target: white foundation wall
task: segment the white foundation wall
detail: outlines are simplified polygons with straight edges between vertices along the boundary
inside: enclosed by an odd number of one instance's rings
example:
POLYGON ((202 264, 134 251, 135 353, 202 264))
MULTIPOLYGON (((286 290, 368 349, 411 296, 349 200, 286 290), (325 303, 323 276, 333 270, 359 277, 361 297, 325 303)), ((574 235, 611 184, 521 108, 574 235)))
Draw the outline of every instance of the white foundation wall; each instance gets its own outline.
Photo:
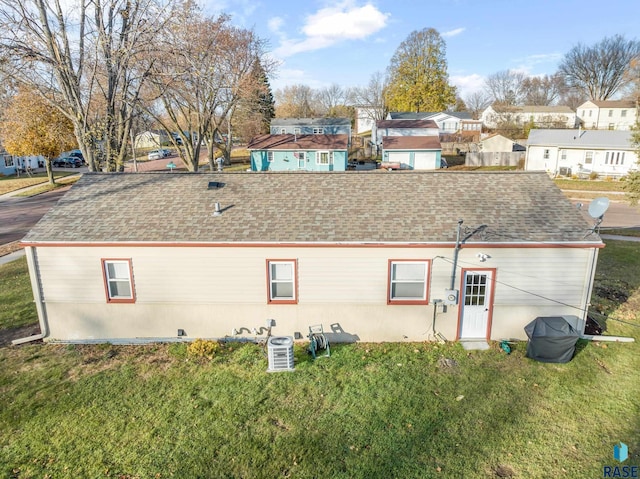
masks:
MULTIPOLYGON (((264 328, 267 319, 276 319, 275 335, 307 335, 309 326, 321 323, 332 341, 421 341, 433 339, 434 299, 442 299, 451 282, 453 248, 435 247, 134 247, 57 247, 35 247, 35 266, 42 295, 42 311, 49 328, 48 340, 78 341, 177 338, 177 329, 183 329, 188 338, 219 338, 231 335, 233 329, 241 332, 234 337, 254 338, 253 328, 264 328), (388 263, 390 259, 431 259, 429 305, 387 305, 388 263), (267 260, 297 259, 299 304, 267 304, 267 260), (136 302, 131 304, 107 304, 101 259, 126 259, 132 262, 136 302)), ((569 314, 580 316, 587 299, 593 248, 493 248, 465 247, 460 252, 454 287, 461 290, 461 268, 495 268, 495 291, 490 334, 491 339, 524 338, 523 326, 536 317, 569 314), (481 263, 476 255, 479 251, 490 257, 481 263)), ((459 318, 459 306, 448 306, 445 313, 441 305, 437 307, 435 330, 450 340, 456 340, 459 318)))

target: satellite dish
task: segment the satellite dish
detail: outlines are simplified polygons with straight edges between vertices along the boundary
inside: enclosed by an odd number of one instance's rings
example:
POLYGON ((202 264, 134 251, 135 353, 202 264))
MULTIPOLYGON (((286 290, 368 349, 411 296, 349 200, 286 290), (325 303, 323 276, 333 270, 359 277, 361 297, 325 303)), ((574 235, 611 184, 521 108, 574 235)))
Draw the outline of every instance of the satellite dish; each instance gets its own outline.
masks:
POLYGON ((588 212, 591 217, 595 219, 601 218, 607 210, 609 206, 610 200, 606 197, 600 197, 594 199, 589 205, 588 212))

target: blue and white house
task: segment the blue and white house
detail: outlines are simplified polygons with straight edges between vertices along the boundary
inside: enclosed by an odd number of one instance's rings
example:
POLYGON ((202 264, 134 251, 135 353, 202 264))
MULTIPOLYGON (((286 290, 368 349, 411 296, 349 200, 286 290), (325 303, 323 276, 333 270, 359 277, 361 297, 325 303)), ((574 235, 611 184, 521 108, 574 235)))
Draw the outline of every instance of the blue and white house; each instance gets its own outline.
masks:
POLYGON ((308 134, 304 135, 292 134, 274 134, 270 135, 262 135, 252 139, 248 146, 250 153, 252 171, 346 171, 348 159, 348 147, 349 137, 345 134, 308 134))
POLYGON ((346 135, 350 138, 352 133, 351 126, 351 120, 348 118, 328 118, 276 118, 271 120, 270 129, 270 134, 275 135, 291 134, 294 135, 346 135))
POLYGON ((382 165, 395 169, 430 170, 440 169, 441 165, 441 145, 438 136, 384 136, 382 144, 382 165))

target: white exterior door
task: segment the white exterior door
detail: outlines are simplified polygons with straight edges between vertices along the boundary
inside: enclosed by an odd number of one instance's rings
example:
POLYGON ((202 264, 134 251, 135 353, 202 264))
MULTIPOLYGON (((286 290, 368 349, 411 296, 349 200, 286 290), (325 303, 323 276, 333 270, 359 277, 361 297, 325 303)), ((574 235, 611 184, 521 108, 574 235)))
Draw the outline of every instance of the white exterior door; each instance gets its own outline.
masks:
POLYGON ((463 278, 462 296, 460 302, 461 306, 460 323, 460 339, 486 339, 488 335, 488 326, 491 307, 493 280, 494 271, 480 270, 465 270, 463 278))

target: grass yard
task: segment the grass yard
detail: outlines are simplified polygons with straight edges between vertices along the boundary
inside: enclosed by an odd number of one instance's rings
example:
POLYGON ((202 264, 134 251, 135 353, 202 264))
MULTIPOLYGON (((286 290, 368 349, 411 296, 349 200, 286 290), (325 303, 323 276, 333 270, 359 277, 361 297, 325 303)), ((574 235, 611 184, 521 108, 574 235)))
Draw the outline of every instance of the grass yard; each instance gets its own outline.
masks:
MULTIPOLYGON (((24 188, 48 182, 48 176, 43 172, 33 174, 31 178, 25 174, 21 177, 9 176, 6 177, 0 176, 0 195, 4 194, 24 188)), ((57 180, 74 173, 59 172, 55 172, 53 177, 57 180)))
POLYGON ((624 192, 625 181, 607 181, 585 180, 561 179, 554 179, 555 184, 562 190, 571 190, 594 191, 620 192, 624 192))
MULTIPOLYGON (((602 477, 603 465, 614 465, 612 446, 621 440, 629 446, 630 458, 625 464, 640 464, 640 364, 639 343, 580 343, 576 357, 566 365, 536 363, 524 357, 526 343, 519 343, 508 356, 495 345, 486 352, 466 352, 456 342, 443 345, 427 343, 333 345, 331 357, 311 361, 301 346, 296 346, 296 371, 292 373, 266 373, 267 361, 260 346, 232 344, 224 346, 211 360, 188 356, 185 344, 138 346, 90 346, 34 345, 0 349, 0 477, 227 478, 237 477, 260 478, 495 478, 602 477)), ((610 241, 600 255, 595 302, 601 312, 635 325, 608 320, 608 334, 631 335, 639 341, 640 247, 635 243, 610 241)), ((7 266, 0 266, 0 286, 7 283, 7 266)))
POLYGON ((28 275, 26 258, 23 257, 15 261, 0 266, 0 330, 21 327, 38 322, 37 314, 33 298, 30 281, 28 275))

